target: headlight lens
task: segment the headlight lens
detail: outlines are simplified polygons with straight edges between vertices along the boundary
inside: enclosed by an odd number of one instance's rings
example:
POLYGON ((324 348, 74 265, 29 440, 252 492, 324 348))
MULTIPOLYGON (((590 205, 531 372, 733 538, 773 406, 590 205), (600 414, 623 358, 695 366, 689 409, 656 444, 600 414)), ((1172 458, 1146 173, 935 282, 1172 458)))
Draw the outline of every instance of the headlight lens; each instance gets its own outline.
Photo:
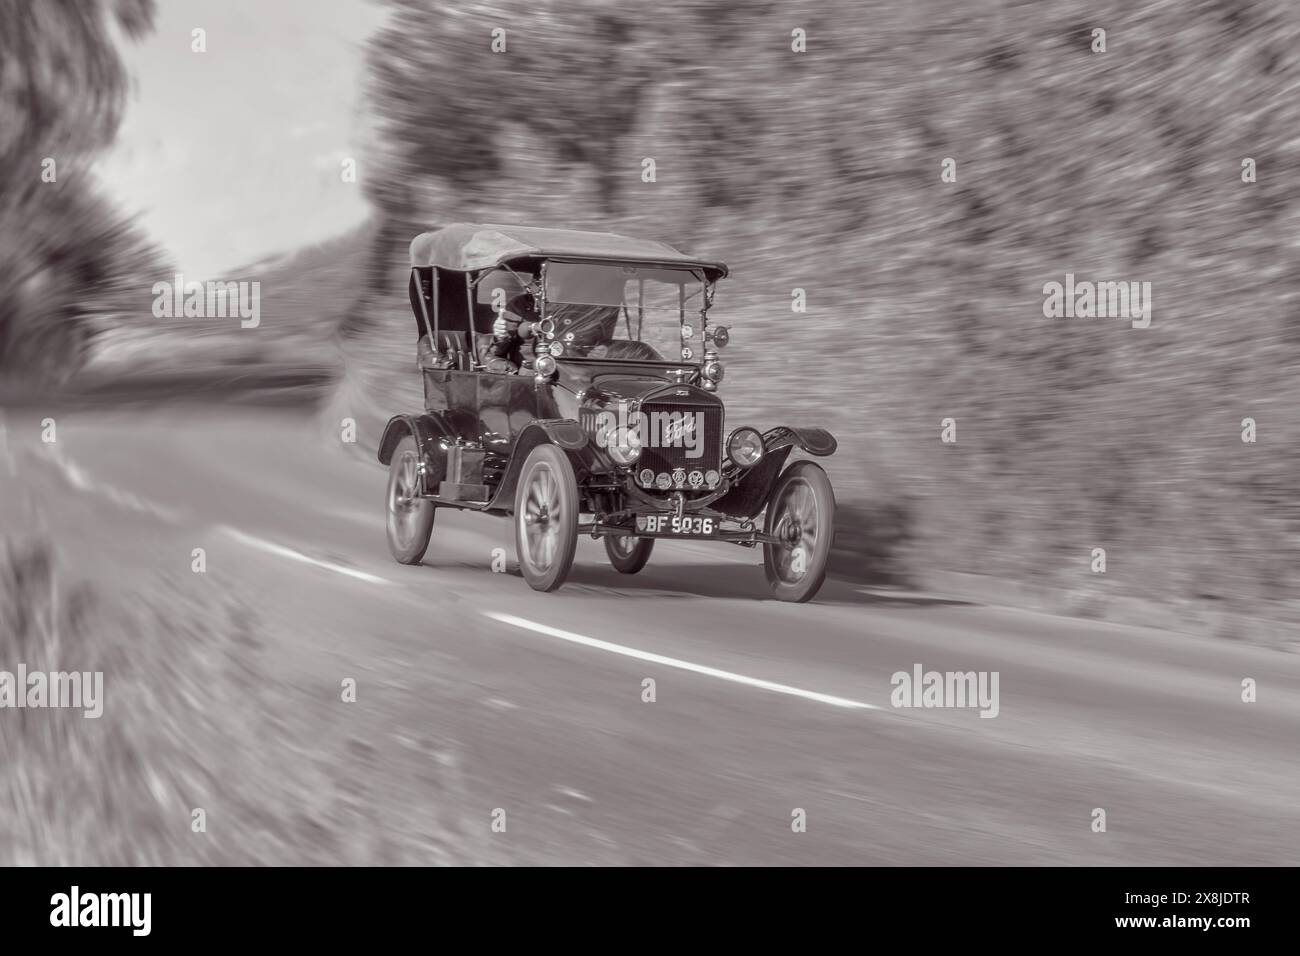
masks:
POLYGON ((550 354, 543 354, 536 356, 534 362, 534 370, 537 376, 542 377, 548 377, 555 373, 557 365, 555 360, 550 354))
POLYGON ((705 379, 716 384, 722 380, 724 376, 724 368, 721 362, 712 359, 705 362, 702 368, 702 374, 705 379))
POLYGON ((727 441, 727 453, 731 460, 742 467, 751 467, 758 463, 763 457, 764 449, 762 438, 758 431, 752 428, 744 427, 732 432, 727 441))
POLYGON ((615 432, 613 439, 608 446, 608 451, 615 462, 621 465, 630 465, 639 459, 642 451, 642 443, 638 428, 621 427, 615 432))

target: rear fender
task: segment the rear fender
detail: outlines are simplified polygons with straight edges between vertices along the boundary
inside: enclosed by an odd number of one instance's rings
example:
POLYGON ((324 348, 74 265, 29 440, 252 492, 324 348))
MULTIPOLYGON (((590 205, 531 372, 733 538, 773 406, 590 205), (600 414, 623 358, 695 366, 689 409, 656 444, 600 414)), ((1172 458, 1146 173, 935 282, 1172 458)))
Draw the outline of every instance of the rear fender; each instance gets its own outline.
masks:
POLYGON ((403 437, 410 435, 415 437, 418 449, 424 458, 441 452, 439 445, 440 440, 451 437, 453 433, 440 416, 428 413, 395 416, 387 424, 379 444, 377 455, 379 461, 386 466, 390 463, 394 450, 403 437))
POLYGON ((386 465, 390 463, 395 449, 399 442, 408 435, 414 436, 423 467, 423 487, 426 491, 439 488, 446 475, 446 451, 444 445, 450 443, 454 433, 438 414, 425 413, 413 415, 399 415, 390 420, 381 439, 377 455, 379 461, 386 465))

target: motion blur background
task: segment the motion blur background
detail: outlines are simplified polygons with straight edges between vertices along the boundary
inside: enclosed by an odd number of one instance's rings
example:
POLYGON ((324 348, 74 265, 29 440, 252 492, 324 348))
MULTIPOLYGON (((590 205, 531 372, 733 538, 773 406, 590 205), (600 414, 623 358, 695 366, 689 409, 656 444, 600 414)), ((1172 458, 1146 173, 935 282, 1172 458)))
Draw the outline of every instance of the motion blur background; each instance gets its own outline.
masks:
MULTIPOLYGON (((0 0, 0 398, 94 404, 240 396, 310 403, 327 429, 346 416, 359 421, 358 454, 371 454, 383 420, 418 403, 405 248, 415 233, 453 221, 511 222, 606 230, 655 237, 732 266, 713 313, 733 330, 724 394, 733 418, 824 425, 841 441, 828 466, 841 507, 835 573, 859 584, 921 585, 945 573, 982 575, 1041 607, 1103 617, 1135 596, 1166 607, 1180 627, 1277 644, 1300 618, 1300 56, 1300 6, 1291 0, 897 0, 667 0, 640 2, 153 3, 149 0, 0 0), (262 324, 153 317, 151 285, 182 270, 188 279, 260 280, 262 324), (1043 283, 1077 278, 1152 283, 1153 324, 1043 317, 1043 283), (1089 573, 1094 547, 1108 550, 1107 574, 1089 573), (945 417, 957 419, 957 444, 938 440, 945 417), (207 53, 191 52, 192 28, 206 28, 207 53), (1258 421, 1258 443, 1241 442, 1245 417, 1258 421), (492 29, 506 29, 507 53, 491 52, 492 29), (57 159, 57 182, 41 180, 43 158, 57 159), (806 290, 807 313, 791 312, 793 289, 806 290), (944 159, 956 159, 956 183, 940 180, 944 159), (641 181, 645 157, 656 161, 656 183, 641 181), (1242 182, 1243 159, 1254 159, 1258 181, 1242 182), (794 29, 806 31, 806 52, 791 52, 794 29), (1106 52, 1094 52, 1094 29, 1106 29, 1106 52), (339 175, 355 159, 356 183, 339 175)), ((41 591, 47 544, 24 537, 7 573, 11 593, 41 591)))

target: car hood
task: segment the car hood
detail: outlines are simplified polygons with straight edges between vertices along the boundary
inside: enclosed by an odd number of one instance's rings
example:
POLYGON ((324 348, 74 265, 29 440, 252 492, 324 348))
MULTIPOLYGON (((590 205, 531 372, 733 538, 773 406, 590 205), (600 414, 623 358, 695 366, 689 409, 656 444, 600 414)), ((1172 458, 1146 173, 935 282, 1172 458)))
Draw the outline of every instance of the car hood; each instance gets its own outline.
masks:
POLYGON ((622 401, 641 402, 651 400, 659 404, 699 406, 722 406, 721 398, 697 386, 656 378, 621 376, 601 376, 585 389, 583 405, 590 407, 604 407, 622 401))
MULTIPOLYGON (((653 392, 671 386, 696 390, 692 386, 678 385, 672 372, 682 369, 694 370, 694 366, 686 364, 640 363, 630 368, 627 362, 575 361, 559 361, 558 365, 559 381, 574 392, 582 392, 601 402, 620 399, 631 400, 640 399, 653 392)), ((701 393, 713 399, 710 394, 698 389, 701 393)))

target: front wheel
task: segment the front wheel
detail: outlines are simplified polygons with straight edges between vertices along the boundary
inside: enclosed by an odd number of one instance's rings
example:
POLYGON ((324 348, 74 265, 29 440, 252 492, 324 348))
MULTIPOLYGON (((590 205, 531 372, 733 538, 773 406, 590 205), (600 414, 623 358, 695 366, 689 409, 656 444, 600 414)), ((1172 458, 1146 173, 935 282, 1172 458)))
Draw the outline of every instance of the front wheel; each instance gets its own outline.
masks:
POLYGON ((516 488, 514 521, 517 554, 521 571, 528 584, 535 590, 549 592, 561 587, 569 572, 575 555, 578 532, 578 516, 580 501, 574 472, 567 456, 557 447, 545 443, 535 448, 526 459, 516 488))
POLYGON ((764 544, 764 571, 775 597, 784 601, 805 602, 815 596, 823 584, 833 542, 835 501, 830 481, 823 470, 813 462, 799 461, 785 470, 777 481, 767 509, 766 531, 781 540, 781 544, 764 544))
POLYGON ((655 542, 654 538, 640 538, 628 535, 626 536, 604 536, 604 544, 608 558, 612 566, 619 572, 625 574, 633 574, 639 572, 649 560, 655 542))
POLYGON ((432 502, 419 496, 419 454, 414 437, 407 435, 398 444, 390 461, 387 494, 387 536, 390 552, 398 562, 409 565, 416 565, 420 563, 428 547, 435 516, 435 507, 432 502))

